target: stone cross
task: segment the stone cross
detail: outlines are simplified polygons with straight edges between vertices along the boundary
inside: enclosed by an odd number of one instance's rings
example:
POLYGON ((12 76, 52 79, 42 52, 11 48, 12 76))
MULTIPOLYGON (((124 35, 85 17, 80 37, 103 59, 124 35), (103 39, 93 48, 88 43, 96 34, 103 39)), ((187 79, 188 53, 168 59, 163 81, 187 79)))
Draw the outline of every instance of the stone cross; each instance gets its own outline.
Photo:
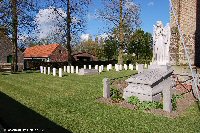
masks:
POLYGON ((50 67, 48 67, 48 75, 50 75, 50 67))
POLYGON ((44 74, 46 74, 46 67, 44 67, 44 74))
POLYGON ((103 97, 106 98, 110 98, 110 80, 108 78, 104 78, 103 81, 103 97))
POLYGON ((62 68, 59 68, 59 77, 62 77, 62 68))
POLYGON ((43 73, 43 66, 40 66, 40 72, 43 73))
POLYGON ((56 68, 53 68, 53 76, 56 76, 56 68))

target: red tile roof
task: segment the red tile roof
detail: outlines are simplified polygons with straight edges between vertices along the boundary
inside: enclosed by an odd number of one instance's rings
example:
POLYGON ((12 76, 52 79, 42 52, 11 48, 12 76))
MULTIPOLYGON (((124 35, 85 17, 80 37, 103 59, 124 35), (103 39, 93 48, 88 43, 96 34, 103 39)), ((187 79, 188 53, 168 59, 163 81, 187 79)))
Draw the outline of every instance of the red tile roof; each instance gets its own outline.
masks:
POLYGON ((30 57, 49 57, 52 53, 59 45, 60 44, 50 44, 48 45, 39 45, 28 48, 26 48, 26 50, 24 52, 24 56, 25 58, 30 57))

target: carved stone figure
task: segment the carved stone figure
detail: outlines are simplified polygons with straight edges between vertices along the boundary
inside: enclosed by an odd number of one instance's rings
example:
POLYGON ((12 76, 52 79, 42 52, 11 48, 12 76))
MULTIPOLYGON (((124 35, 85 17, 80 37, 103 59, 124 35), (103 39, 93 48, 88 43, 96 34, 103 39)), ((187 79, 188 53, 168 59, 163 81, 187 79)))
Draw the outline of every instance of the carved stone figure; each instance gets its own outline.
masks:
POLYGON ((157 21, 156 25, 154 25, 153 40, 153 59, 154 63, 156 63, 158 65, 165 65, 169 63, 169 53, 170 37, 170 27, 168 23, 164 28, 162 23, 161 21, 157 21))

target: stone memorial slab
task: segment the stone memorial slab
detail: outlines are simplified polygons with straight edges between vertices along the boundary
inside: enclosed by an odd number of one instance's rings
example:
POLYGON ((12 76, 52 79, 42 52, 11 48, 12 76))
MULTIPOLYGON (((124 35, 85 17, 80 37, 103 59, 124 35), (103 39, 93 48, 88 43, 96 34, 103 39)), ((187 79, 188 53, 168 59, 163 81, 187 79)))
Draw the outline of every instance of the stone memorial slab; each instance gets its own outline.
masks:
POLYGON ((171 83, 170 85, 169 80, 172 81, 170 77, 172 75, 173 71, 172 69, 166 70, 167 69, 163 69, 159 68, 161 69, 150 69, 146 70, 142 73, 135 75, 126 80, 127 83, 128 81, 128 86, 124 89, 123 98, 126 99, 131 96, 136 96, 142 101, 159 101, 161 97, 162 89, 163 91, 163 86, 169 86, 169 88, 172 84, 172 82, 171 83))
POLYGON ((93 69, 82 69, 84 68, 80 69, 78 75, 90 75, 99 74, 98 71, 99 70, 93 69))

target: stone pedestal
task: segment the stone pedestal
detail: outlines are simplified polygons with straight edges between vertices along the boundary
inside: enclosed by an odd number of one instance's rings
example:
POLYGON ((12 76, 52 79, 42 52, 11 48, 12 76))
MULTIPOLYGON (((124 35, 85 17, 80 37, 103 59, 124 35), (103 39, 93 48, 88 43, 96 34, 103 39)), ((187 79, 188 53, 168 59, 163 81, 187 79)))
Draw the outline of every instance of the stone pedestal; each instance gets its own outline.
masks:
POLYGON ((62 77, 62 68, 59 68, 59 77, 62 77))
POLYGON ((74 73, 74 66, 71 66, 71 73, 74 73))
POLYGON ((56 68, 53 68, 53 76, 56 76, 56 68))
POLYGON ((172 89, 170 88, 164 88, 163 91, 163 110, 169 112, 169 113, 172 112, 172 89))
POLYGON ((44 67, 44 74, 47 74, 46 67, 44 67))
POLYGON ((48 75, 50 75, 50 71, 51 71, 49 66, 48 69, 48 75))
POLYGON ((104 78, 103 81, 103 97, 106 98, 110 98, 110 80, 108 78, 104 78))

